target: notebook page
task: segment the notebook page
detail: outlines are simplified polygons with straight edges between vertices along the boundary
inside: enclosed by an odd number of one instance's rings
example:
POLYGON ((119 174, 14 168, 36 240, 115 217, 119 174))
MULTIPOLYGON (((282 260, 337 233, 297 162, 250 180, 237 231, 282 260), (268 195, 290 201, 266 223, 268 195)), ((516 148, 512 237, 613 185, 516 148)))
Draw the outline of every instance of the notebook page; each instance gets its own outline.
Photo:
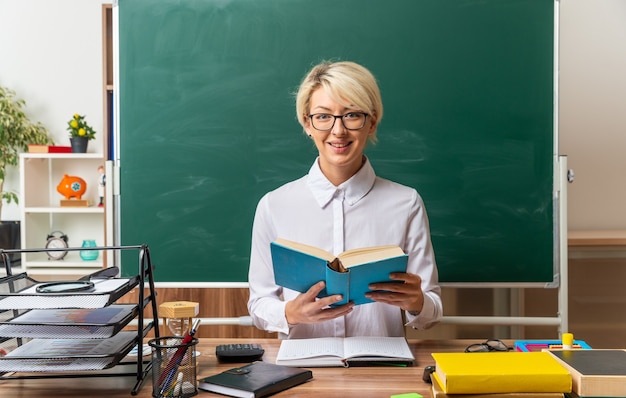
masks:
POLYGON ((345 339, 344 346, 345 354, 347 358, 362 356, 372 357, 377 356, 391 358, 405 358, 414 359, 413 355, 404 337, 350 337, 345 339))
POLYGON ((339 358, 343 357, 343 338, 313 338, 311 339, 300 339, 282 340, 277 357, 277 360, 287 360, 328 356, 335 356, 339 358))

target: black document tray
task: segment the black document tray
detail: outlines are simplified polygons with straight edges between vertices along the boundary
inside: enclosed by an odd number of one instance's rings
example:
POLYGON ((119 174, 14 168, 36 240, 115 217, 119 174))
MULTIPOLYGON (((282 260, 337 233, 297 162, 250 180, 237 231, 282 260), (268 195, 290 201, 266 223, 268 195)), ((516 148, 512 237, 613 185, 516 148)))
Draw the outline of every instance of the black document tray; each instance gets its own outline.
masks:
POLYGON ((40 309, 49 308, 100 308, 108 306, 120 298, 138 284, 139 276, 128 278, 115 278, 94 280, 96 290, 92 291, 63 293, 36 293, 37 285, 48 282, 38 282, 24 273, 5 277, 0 280, 0 310, 40 309))
POLYGON ((122 331, 109 339, 34 339, 19 347, 0 359, 0 372, 58 372, 108 369, 114 366, 131 351, 136 344, 137 338, 137 331, 122 331))
POLYGON ((74 338, 86 339, 90 338, 97 339, 108 338, 114 335, 138 315, 138 306, 134 304, 115 304, 104 308, 88 309, 41 309, 13 311, 6 311, 0 314, 0 336, 9 337, 38 338, 59 338, 63 339, 74 338))

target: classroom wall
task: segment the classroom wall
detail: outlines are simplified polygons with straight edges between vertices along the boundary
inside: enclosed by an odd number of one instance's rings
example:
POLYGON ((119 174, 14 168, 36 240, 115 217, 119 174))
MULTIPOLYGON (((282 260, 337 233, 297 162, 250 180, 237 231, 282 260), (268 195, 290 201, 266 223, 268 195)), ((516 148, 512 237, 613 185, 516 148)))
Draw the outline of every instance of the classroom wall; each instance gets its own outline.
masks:
MULTIPOLYGON (((102 17, 102 0, 0 0, 0 85, 16 92, 18 97, 26 101, 25 113, 34 121, 42 122, 54 138, 57 145, 70 145, 66 129, 68 120, 76 113, 86 116, 87 120, 98 133, 95 140, 89 142, 88 152, 103 152, 103 124, 102 17)), ((17 168, 12 168, 8 173, 4 188, 19 193, 19 176, 17 168)), ((5 203, 2 208, 1 220, 19 220, 19 208, 15 205, 5 203)))
MULTIPOLYGON (((626 168, 626 113, 622 110, 626 100, 626 52, 623 45, 626 41, 626 0, 560 0, 560 86, 559 95, 560 153, 568 155, 569 167, 575 171, 575 182, 569 185, 569 229, 626 229, 626 177, 623 172, 626 168)), ((34 120, 44 122, 59 144, 69 145, 65 128, 67 120, 76 112, 86 115, 93 126, 102 132, 102 52, 101 5, 111 1, 93 0, 0 0, 0 84, 14 90, 27 102, 26 113, 34 120)), ((20 216, 16 205, 4 205, 1 220, 17 220, 20 216)), ((19 191, 17 170, 12 170, 7 177, 6 188, 19 191)), ((102 147, 101 134, 95 142, 90 143, 90 152, 102 147)))
POLYGON ((568 156, 568 164, 575 174, 575 181, 569 187, 568 216, 570 229, 626 229, 626 113, 624 109, 626 102, 626 30, 626 0, 561 0, 560 79, 559 97, 560 101, 560 153, 568 156))

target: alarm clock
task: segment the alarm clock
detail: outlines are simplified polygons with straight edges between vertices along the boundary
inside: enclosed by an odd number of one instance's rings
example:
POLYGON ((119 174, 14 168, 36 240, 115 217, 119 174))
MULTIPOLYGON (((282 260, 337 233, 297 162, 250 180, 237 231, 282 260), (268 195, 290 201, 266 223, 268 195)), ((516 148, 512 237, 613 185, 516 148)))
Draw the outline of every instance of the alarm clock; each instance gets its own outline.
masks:
MULTIPOLYGON (((60 231, 54 231, 47 235, 47 240, 45 246, 46 249, 55 249, 68 248, 68 240, 67 235, 60 231)), ((50 260, 61 260, 67 255, 67 251, 47 251, 46 254, 50 260)))

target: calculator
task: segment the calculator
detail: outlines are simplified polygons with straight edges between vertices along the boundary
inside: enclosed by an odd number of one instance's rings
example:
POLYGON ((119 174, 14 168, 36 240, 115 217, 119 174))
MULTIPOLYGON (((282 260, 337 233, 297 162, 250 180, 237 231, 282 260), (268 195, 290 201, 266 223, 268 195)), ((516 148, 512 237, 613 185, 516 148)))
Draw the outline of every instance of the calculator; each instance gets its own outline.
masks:
POLYGON ((216 346, 216 356, 220 362, 252 362, 261 359, 264 353, 264 350, 260 344, 224 344, 216 346))

